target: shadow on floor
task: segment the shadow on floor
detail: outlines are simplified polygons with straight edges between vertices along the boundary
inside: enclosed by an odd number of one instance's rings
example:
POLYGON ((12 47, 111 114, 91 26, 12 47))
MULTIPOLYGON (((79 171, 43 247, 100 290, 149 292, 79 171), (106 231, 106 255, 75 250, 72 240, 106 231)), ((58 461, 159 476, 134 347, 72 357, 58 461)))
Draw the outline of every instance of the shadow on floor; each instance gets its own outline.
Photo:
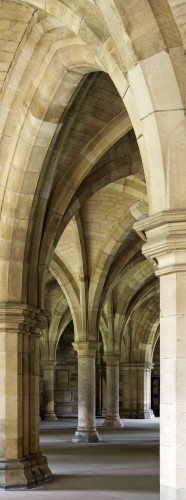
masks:
POLYGON ((136 492, 140 491, 140 493, 145 492, 153 493, 158 491, 159 484, 158 479, 158 470, 154 470, 154 473, 147 470, 143 472, 140 467, 135 473, 130 473, 128 469, 121 471, 119 475, 117 471, 106 471, 99 474, 95 471, 91 473, 59 475, 55 474, 52 482, 45 485, 43 489, 47 490, 64 491, 64 490, 71 491, 79 491, 86 490, 91 491, 124 492, 136 492))

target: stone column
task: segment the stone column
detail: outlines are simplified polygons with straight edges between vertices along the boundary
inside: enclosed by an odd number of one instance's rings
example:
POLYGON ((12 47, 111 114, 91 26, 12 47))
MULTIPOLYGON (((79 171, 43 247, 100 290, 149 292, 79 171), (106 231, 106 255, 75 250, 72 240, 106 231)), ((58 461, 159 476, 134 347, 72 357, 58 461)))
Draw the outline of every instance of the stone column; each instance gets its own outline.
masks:
POLYGON ((27 359, 27 347, 28 335, 24 329, 29 313, 25 305, 19 304, 0 304, 0 409, 0 426, 1 430, 0 437, 0 490, 13 489, 25 489, 36 485, 35 478, 32 473, 30 461, 25 458, 24 453, 28 451, 29 417, 29 408, 27 402, 24 397, 28 391, 24 386, 24 352, 27 359), (25 416, 23 412, 26 408, 25 416))
POLYGON ((39 403, 38 378, 39 368, 39 336, 40 322, 38 319, 38 310, 27 305, 19 304, 0 304, 0 405, 1 409, 0 416, 0 426, 1 430, 0 443, 0 489, 25 489, 33 487, 42 482, 51 478, 51 473, 48 467, 46 457, 43 457, 39 449, 39 416, 38 411, 39 403))
POLYGON ((100 344, 96 342, 76 342, 72 344, 74 348, 78 354, 78 426, 74 436, 72 439, 73 442, 97 442, 101 440, 95 426, 95 357, 96 351, 100 344))
POLYGON ((106 368, 107 390, 107 414, 103 426, 110 427, 122 427, 123 425, 120 419, 119 414, 119 365, 120 357, 116 356, 110 356, 109 355, 102 357, 106 363, 106 368))
POLYGON ((151 408, 151 371, 152 365, 149 363, 132 363, 130 364, 122 364, 123 379, 122 383, 123 389, 122 414, 122 418, 131 418, 135 419, 138 418, 149 419, 154 418, 154 414, 151 408))
POLYGON ((43 389, 44 395, 43 393, 44 403, 44 409, 42 417, 42 420, 46 420, 53 421, 57 420, 57 418, 54 412, 54 367, 56 366, 56 362, 54 361, 43 361, 42 360, 41 365, 43 368, 43 389))
POLYGON ((106 366, 102 366, 102 416, 105 417, 107 413, 107 395, 106 378, 106 366))
POLYGON ((29 338, 30 334, 28 328, 28 331, 24 331, 24 333, 22 341, 22 399, 23 419, 22 426, 23 432, 22 430, 23 437, 22 435, 23 449, 23 455, 28 457, 29 453, 29 338))
POLYGON ((38 312, 33 319, 31 328, 30 343, 30 412, 30 417, 29 450, 31 458, 32 470, 38 484, 42 481, 46 482, 50 480, 52 476, 51 472, 48 466, 47 459, 40 451, 39 442, 39 424, 40 420, 39 409, 39 379, 40 375, 39 352, 39 340, 41 335, 40 333, 41 329, 45 328, 46 317, 42 314, 38 312))
POLYGON ((131 384, 130 388, 131 392, 131 414, 130 418, 135 419, 137 418, 138 408, 138 371, 137 367, 135 363, 131 363, 130 373, 131 375, 131 384))
POLYGON ((160 435, 160 500, 185 500, 186 496, 186 388, 185 380, 186 366, 186 210, 173 210, 159 213, 135 224, 135 228, 146 241, 142 252, 156 264, 156 273, 160 278, 160 356, 161 378, 160 400, 161 406, 160 435))
POLYGON ((131 416, 131 368, 130 364, 122 364, 124 365, 120 365, 122 370, 122 404, 121 417, 124 418, 130 418, 131 416))
POLYGON ((101 365, 97 365, 96 369, 97 373, 97 412, 96 410, 97 416, 101 416, 102 414, 102 367, 101 365))
POLYGON ((138 363, 138 409, 137 418, 148 419, 150 419, 155 418, 153 412, 151 408, 151 370, 153 365, 150 363, 138 363))

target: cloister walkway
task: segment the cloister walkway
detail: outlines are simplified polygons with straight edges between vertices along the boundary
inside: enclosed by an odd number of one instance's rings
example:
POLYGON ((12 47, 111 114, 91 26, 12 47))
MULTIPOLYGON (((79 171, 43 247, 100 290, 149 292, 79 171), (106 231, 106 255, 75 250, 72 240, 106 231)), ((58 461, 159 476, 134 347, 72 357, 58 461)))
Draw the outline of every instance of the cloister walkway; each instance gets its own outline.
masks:
POLYGON ((149 420, 123 420, 124 427, 120 429, 114 429, 102 428, 103 419, 97 419, 97 426, 103 442, 96 444, 74 444, 70 442, 77 425, 77 420, 73 418, 59 420, 55 422, 41 422, 41 451, 48 456, 49 465, 53 473, 53 481, 42 487, 27 491, 12 491, 0 493, 4 500, 85 500, 159 500, 159 419, 149 420))

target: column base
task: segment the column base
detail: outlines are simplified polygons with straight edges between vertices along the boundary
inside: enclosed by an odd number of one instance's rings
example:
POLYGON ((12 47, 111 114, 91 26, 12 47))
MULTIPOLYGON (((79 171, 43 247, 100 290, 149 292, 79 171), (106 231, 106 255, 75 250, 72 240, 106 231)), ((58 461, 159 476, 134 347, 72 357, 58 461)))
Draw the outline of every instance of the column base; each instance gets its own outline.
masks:
POLYGON ((24 489, 28 489, 36 486, 37 484, 34 476, 31 469, 31 465, 29 461, 26 461, 24 458, 15 460, 0 462, 0 490, 14 490, 18 489, 20 490, 24 489))
POLYGON ((103 426, 106 427, 112 427, 119 428, 123 427, 123 423, 121 421, 119 417, 110 417, 108 416, 103 423, 103 426))
POLYGON ((52 478, 52 473, 49 468, 48 466, 47 457, 45 457, 41 452, 37 452, 39 453, 32 454, 32 459, 34 459, 35 460, 42 477, 42 482, 49 482, 52 478))
POLYGON ((177 489, 167 486, 160 485, 160 500, 185 500, 186 498, 186 489, 177 489))
POLYGON ((155 416, 152 410, 150 409, 148 410, 139 410, 137 416, 138 419, 151 419, 155 418, 155 416))
POLYGON ((41 485, 43 482, 43 478, 41 473, 38 467, 38 465, 34 457, 30 455, 25 457, 25 460, 30 463, 31 469, 31 471, 35 479, 35 485, 41 485))
MULTIPOLYGON (((130 419, 137 419, 138 417, 138 411, 136 410, 127 409, 129 410, 124 410, 122 411, 121 409, 121 418, 130 419)), ((139 417, 142 418, 144 417, 139 417)))
POLYGON ((56 421, 58 420, 54 412, 47 412, 42 415, 42 420, 47 421, 56 421))
POLYGON ((130 409, 128 410, 121 410, 120 414, 120 418, 130 419, 131 417, 131 411, 130 409))
POLYGON ((78 428, 77 427, 77 432, 76 430, 75 434, 72 439, 72 442, 77 443, 92 443, 101 442, 101 439, 96 429, 94 430, 86 430, 78 428))
POLYGON ((121 418, 130 419, 152 419, 156 417, 151 409, 147 410, 132 410, 128 409, 130 410, 121 410, 121 418))

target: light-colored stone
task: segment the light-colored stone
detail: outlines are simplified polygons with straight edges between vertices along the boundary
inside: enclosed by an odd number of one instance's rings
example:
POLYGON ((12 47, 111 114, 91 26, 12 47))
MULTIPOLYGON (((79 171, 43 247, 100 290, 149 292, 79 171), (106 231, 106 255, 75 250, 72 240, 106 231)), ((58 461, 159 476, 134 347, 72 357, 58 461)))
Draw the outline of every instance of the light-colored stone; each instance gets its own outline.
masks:
MULTIPOLYGON (((83 409, 79 407, 79 425, 75 440, 99 440, 94 421, 94 370, 96 345, 102 337, 102 351, 115 357, 122 353, 123 379, 123 414, 135 418, 152 416, 150 405, 150 369, 159 332, 159 285, 153 271, 160 277, 161 309, 161 354, 162 448, 164 455, 161 474, 164 490, 161 495, 178 498, 185 489, 185 460, 180 461, 185 448, 184 428, 185 396, 184 376, 185 370, 185 233, 186 229, 185 208, 186 177, 185 172, 186 143, 185 120, 185 15, 183 2, 174 0, 162 1, 132 0, 125 2, 114 0, 32 0, 31 5, 25 0, 1 0, 0 5, 0 197, 1 208, 0 239, 0 299, 2 311, 6 310, 5 321, 1 318, 0 355, 1 382, 0 387, 1 448, 2 458, 1 471, 2 487, 24 487, 50 479, 50 474, 46 460, 39 452, 39 360, 55 360, 59 339, 69 322, 73 319, 75 340, 79 359, 79 399, 83 401, 83 409), (134 219, 139 221, 139 236, 147 240, 143 250, 150 263, 141 256, 141 242, 133 230, 134 219), (16 465, 17 483, 10 478, 14 459, 16 465), (166 473, 163 463, 171 464, 166 473), (5 460, 9 460, 10 467, 6 469, 5 460)), ((108 364, 108 412, 118 423, 118 366, 108 364)), ((45 365, 44 378, 50 402, 45 399, 47 416, 53 417, 53 368, 45 365)), ((99 371, 99 411, 101 407, 101 379, 99 371)))
POLYGON ((106 363, 106 369, 107 391, 107 414, 103 424, 103 426, 108 427, 122 427, 123 425, 120 419, 119 414, 119 357, 106 355, 103 358, 106 363))
POLYGON ((44 407, 42 417, 43 420, 55 421, 57 418, 54 411, 54 368, 56 364, 56 362, 48 361, 43 361, 42 360, 41 365, 43 369, 44 391, 44 407))
POLYGON ((93 443, 101 441, 100 437, 96 429, 95 424, 95 353, 99 346, 99 344, 95 342, 80 342, 72 344, 74 348, 78 353, 78 426, 72 441, 77 443, 82 442, 93 443))
POLYGON ((161 311, 160 320, 160 341, 162 338, 162 345, 160 342, 161 384, 161 432, 160 465, 161 498, 165 498, 165 494, 170 498, 181 498, 186 488, 185 476, 183 464, 185 449, 185 416, 185 404, 186 396, 183 375, 185 371, 185 355, 184 348, 180 349, 180 344, 184 335, 184 325, 186 321, 185 308, 185 284, 186 268, 185 251, 186 247, 185 232, 185 211, 180 211, 176 211, 159 213, 157 216, 150 217, 145 223, 139 222, 134 224, 137 230, 143 227, 144 234, 147 238, 147 241, 143 247, 144 252, 148 258, 156 259, 157 265, 157 273, 160 277, 160 307, 161 311), (171 330, 171 334, 169 337, 169 331, 170 321, 172 321, 171 330), (167 345, 171 342, 171 347, 167 349, 167 345))

